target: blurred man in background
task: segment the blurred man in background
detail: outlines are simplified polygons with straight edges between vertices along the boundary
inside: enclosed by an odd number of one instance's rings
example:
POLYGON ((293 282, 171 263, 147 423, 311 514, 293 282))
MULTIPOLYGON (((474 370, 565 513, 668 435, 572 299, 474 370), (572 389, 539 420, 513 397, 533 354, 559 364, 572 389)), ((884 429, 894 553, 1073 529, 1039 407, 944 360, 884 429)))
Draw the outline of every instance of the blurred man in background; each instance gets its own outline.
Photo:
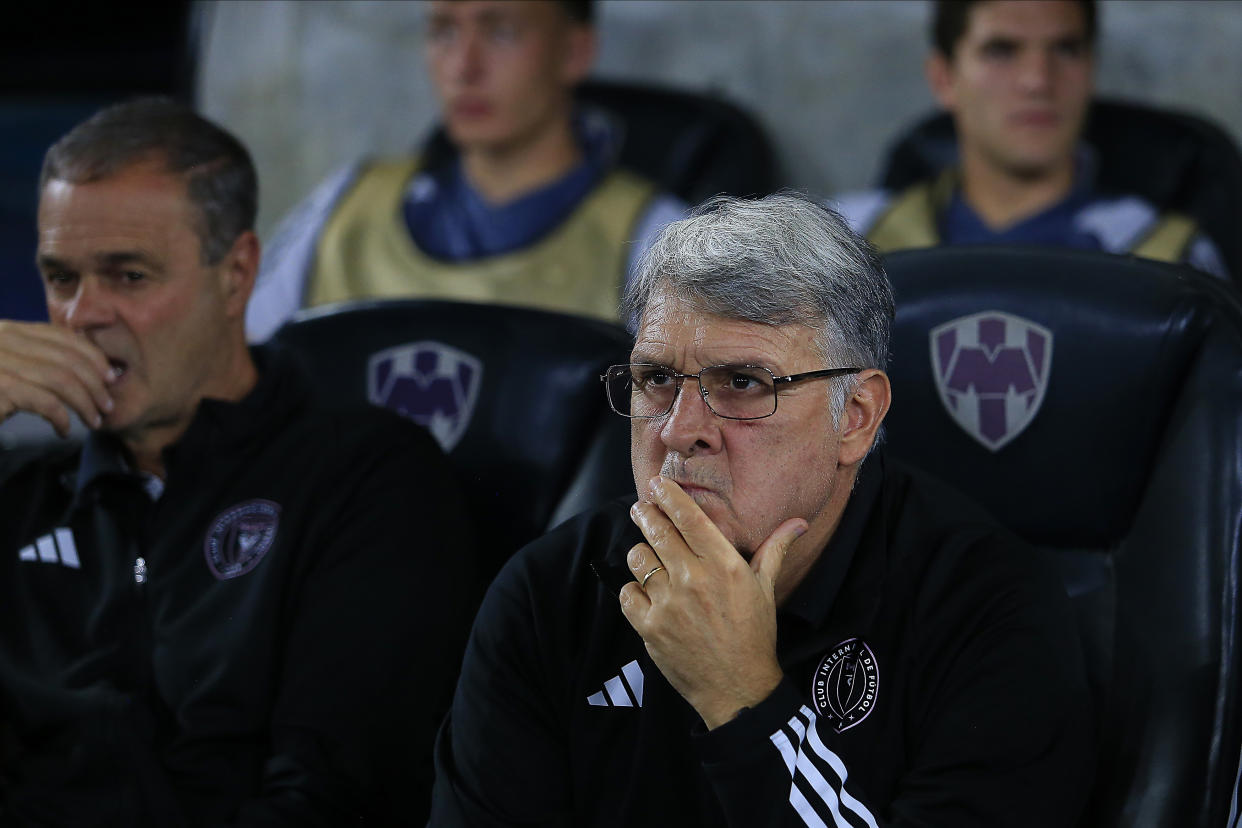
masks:
POLYGON ((659 228, 681 214, 684 206, 634 174, 616 168, 614 158, 622 136, 602 112, 575 107, 572 90, 588 73, 596 51, 592 3, 581 0, 465 0, 430 3, 425 58, 442 107, 442 131, 416 157, 356 163, 330 177, 282 223, 273 241, 247 319, 251 340, 264 340, 297 308, 365 297, 422 297, 523 305, 614 320, 631 261, 659 228))
POLYGON ((1092 94, 1097 13, 1094 0, 942 0, 935 5, 932 30, 934 47, 926 63, 927 78, 937 100, 952 116, 956 130, 959 164, 902 192, 869 192, 842 196, 837 204, 856 231, 863 233, 881 252, 940 244, 1043 244, 1129 253, 1167 261, 1183 261, 1217 276, 1227 275, 1219 251, 1187 215, 1160 212, 1154 205, 1126 193, 1102 193, 1095 188, 1093 151, 1080 140, 1092 94))

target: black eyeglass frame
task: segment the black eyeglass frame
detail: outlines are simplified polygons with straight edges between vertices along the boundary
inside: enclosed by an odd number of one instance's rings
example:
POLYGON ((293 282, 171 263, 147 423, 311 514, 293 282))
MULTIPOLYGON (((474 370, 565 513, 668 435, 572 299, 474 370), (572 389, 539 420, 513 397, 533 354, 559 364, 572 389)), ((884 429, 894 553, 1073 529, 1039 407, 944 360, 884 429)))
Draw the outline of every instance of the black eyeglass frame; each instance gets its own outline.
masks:
POLYGON ((606 397, 612 412, 629 419, 654 419, 665 416, 672 411, 685 379, 695 378, 701 397, 708 408, 714 415, 723 419, 750 421, 767 418, 775 414, 779 405, 778 386, 815 379, 828 378, 858 373, 866 369, 858 367, 845 367, 822 369, 785 376, 777 376, 769 369, 763 366, 743 364, 726 364, 709 366, 693 374, 680 373, 667 366, 654 363, 629 363, 609 366, 599 378, 605 385, 606 397), (773 408, 770 413, 756 417, 732 417, 718 413, 711 405, 708 393, 700 381, 701 373, 723 368, 761 370, 772 376, 773 396, 773 408), (608 384, 610 375, 619 369, 629 370, 635 367, 663 368, 675 380, 676 386, 667 409, 658 414, 644 415, 627 414, 618 410, 612 399, 608 384))

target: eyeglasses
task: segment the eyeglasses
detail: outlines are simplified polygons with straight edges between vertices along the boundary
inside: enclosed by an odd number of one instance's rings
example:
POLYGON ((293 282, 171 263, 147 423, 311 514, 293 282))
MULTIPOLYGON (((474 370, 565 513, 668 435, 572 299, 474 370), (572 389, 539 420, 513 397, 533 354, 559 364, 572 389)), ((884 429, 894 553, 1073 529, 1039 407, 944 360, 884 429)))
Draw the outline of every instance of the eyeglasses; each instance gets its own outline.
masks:
POLYGON ((629 418, 654 418, 664 416, 671 411, 683 380, 696 379, 702 399, 714 414, 725 419, 748 420, 762 419, 773 415, 777 408, 777 387, 785 384, 857 373, 861 368, 832 368, 779 377, 765 367, 746 365, 724 365, 707 367, 696 374, 680 374, 669 367, 655 364, 628 364, 610 366, 600 378, 605 385, 608 400, 613 412, 629 418))

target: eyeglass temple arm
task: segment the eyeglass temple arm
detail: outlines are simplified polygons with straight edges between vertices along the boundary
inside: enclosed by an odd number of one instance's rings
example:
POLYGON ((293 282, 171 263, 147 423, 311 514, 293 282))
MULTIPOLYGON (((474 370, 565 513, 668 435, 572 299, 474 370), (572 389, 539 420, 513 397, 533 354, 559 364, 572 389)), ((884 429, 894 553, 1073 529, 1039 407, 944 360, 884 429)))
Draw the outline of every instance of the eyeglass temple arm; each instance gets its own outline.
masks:
POLYGON ((774 377, 774 384, 782 384, 820 378, 832 377, 861 372, 864 368, 850 367, 841 367, 843 368, 824 369, 786 376, 774 377))

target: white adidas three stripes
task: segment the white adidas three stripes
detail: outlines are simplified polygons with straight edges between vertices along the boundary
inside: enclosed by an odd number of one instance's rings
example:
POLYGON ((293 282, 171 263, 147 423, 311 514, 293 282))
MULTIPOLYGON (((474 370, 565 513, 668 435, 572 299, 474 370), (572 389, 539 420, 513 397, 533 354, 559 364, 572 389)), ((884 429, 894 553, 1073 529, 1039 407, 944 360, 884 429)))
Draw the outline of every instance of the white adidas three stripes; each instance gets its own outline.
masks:
POLYGON ((80 569, 80 561, 71 530, 66 527, 56 528, 51 534, 39 537, 35 542, 20 549, 18 555, 19 561, 50 563, 60 563, 69 568, 80 569))
POLYGON ((817 715, 804 705, 784 727, 771 735, 770 739, 781 755, 792 779, 789 797, 790 803, 806 825, 815 828, 877 828, 876 820, 867 808, 846 790, 847 769, 841 759, 820 740, 816 727, 817 715))

